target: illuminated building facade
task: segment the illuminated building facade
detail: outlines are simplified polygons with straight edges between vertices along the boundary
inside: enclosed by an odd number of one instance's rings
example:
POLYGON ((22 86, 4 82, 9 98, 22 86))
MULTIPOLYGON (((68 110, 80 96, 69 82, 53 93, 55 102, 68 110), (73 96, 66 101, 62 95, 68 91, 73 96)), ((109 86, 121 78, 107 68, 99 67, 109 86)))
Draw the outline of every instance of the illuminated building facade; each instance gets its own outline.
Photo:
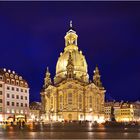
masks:
POLYGON ((77 44, 77 40, 78 36, 76 32, 72 26, 72 23, 70 23, 70 27, 64 38, 65 40, 65 45, 64 52, 61 52, 56 65, 56 74, 54 78, 54 81, 52 82, 50 75, 49 69, 47 67, 46 75, 44 79, 44 84, 43 88, 41 92, 42 108, 42 110, 44 114, 44 119, 47 120, 53 120, 57 121, 68 120, 85 120, 101 122, 104 121, 104 108, 105 90, 101 83, 99 70, 98 67, 95 68, 92 81, 89 81, 88 68, 87 63, 85 57, 79 49, 77 44))
POLYGON ((105 105, 105 119, 106 121, 110 121, 111 119, 111 107, 115 108, 114 109, 115 120, 118 122, 127 122, 136 121, 140 121, 140 102, 106 102, 105 105))
POLYGON ((0 69, 0 121, 17 121, 22 120, 26 121, 29 113, 29 88, 27 82, 20 76, 13 71, 4 69, 0 69))
POLYGON ((30 110, 29 121, 34 121, 34 122, 42 120, 41 119, 41 114, 40 116, 41 110, 41 103, 39 102, 32 102, 32 104, 31 102, 29 106, 30 110))

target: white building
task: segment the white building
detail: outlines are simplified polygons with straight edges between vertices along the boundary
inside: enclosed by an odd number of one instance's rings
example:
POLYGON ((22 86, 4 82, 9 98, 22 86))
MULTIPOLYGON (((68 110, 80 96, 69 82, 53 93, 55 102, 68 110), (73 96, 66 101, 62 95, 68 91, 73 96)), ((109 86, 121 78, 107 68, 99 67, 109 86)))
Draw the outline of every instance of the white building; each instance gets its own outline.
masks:
POLYGON ((0 69, 0 121, 17 121, 22 120, 26 121, 29 114, 29 90, 28 83, 20 76, 13 71, 4 69, 0 69))

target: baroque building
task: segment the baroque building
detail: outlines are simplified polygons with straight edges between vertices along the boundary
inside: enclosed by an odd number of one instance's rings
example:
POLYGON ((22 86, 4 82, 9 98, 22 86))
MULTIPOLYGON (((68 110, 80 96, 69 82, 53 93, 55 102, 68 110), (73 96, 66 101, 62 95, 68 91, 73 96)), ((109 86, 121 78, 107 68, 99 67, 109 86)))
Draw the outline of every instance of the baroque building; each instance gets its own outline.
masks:
POLYGON ((70 27, 64 38, 65 40, 65 45, 64 52, 61 52, 56 65, 56 72, 53 82, 52 80, 50 75, 51 75, 48 68, 47 67, 46 75, 44 79, 44 84, 40 94, 41 94, 42 108, 42 114, 44 118, 44 120, 48 121, 49 120, 59 121, 66 120, 85 120, 101 122, 104 121, 104 106, 105 94, 105 90, 101 83, 99 70, 97 66, 96 67, 93 74, 93 78, 92 81, 89 80, 88 69, 87 63, 85 57, 79 49, 77 43, 78 35, 77 35, 75 30, 72 26, 72 22, 70 22, 70 27))
POLYGON ((27 82, 22 76, 18 75, 15 71, 7 70, 4 68, 5 69, 0 69, 0 122, 5 121, 13 122, 24 121, 22 120, 27 121, 27 120, 29 116, 29 87, 27 82))
POLYGON ((119 102, 113 101, 111 102, 106 102, 105 105, 105 120, 107 121, 111 121, 111 116, 112 116, 111 112, 111 108, 113 108, 114 111, 114 115, 115 121, 120 122, 130 122, 134 121, 136 122, 140 122, 140 103, 139 101, 133 102, 125 102, 123 101, 119 102))

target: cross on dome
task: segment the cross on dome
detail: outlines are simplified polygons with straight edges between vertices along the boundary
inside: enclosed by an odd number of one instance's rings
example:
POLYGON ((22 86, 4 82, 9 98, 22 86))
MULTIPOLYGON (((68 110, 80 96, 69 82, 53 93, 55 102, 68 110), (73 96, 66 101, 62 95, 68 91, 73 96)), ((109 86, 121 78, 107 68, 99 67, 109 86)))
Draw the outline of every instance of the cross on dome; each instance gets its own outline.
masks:
POLYGON ((72 29, 72 20, 70 20, 70 26, 72 29))

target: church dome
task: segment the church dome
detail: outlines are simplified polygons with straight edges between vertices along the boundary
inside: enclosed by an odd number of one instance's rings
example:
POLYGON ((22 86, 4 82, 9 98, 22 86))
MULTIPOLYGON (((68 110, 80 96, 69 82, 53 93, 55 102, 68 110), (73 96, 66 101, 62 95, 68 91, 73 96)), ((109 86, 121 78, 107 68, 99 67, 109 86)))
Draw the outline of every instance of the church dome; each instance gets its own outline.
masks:
POLYGON ((73 60, 74 68, 74 74, 75 74, 77 79, 81 79, 82 75, 84 78, 85 76, 84 81, 88 81, 88 76, 87 71, 88 73, 87 67, 87 63, 85 57, 82 53, 82 51, 79 51, 78 48, 77 43, 77 39, 78 37, 76 33, 73 29, 74 28, 70 28, 70 29, 67 33, 65 37, 65 45, 64 52, 62 53, 60 53, 60 57, 58 59, 56 67, 56 77, 63 78, 65 78, 65 76, 67 73, 67 69, 66 67, 68 62, 69 54, 70 52, 73 60))
POLYGON ((56 67, 56 75, 57 75, 62 72, 65 72, 66 71, 66 67, 68 62, 69 54, 70 51, 72 56, 74 67, 75 72, 83 72, 81 73, 86 74, 87 72, 87 64, 85 58, 85 57, 82 53, 81 51, 75 50, 67 50, 60 54, 60 58, 59 56, 56 67))

